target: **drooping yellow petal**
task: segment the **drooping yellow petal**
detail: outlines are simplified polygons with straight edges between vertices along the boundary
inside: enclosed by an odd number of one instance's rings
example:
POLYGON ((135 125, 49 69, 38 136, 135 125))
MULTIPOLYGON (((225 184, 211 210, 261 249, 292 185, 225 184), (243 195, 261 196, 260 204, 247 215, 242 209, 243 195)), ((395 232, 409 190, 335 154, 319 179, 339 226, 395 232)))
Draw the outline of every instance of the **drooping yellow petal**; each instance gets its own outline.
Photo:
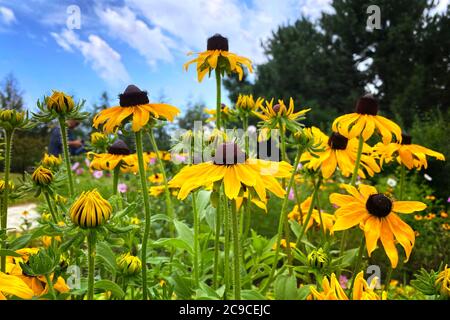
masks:
POLYGON ((419 201, 394 201, 392 211, 402 213, 410 213, 418 211, 422 211, 426 209, 427 205, 419 201))

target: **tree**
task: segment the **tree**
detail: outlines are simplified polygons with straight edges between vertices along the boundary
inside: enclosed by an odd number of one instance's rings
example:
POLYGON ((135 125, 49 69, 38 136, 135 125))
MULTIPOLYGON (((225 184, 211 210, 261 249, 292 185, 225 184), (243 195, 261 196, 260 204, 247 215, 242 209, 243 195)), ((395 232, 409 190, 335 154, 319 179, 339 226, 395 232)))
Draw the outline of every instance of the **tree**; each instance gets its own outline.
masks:
POLYGON ((22 112, 24 104, 22 96, 23 96, 23 92, 20 88, 17 80, 13 74, 10 73, 6 75, 1 84, 0 93, 0 107, 3 109, 14 109, 22 112))
POLYGON ((190 130, 194 130, 194 121, 201 121, 203 125, 204 125, 209 117, 204 111, 206 107, 204 104, 199 102, 197 103, 188 102, 184 115, 177 117, 177 126, 182 129, 190 130))

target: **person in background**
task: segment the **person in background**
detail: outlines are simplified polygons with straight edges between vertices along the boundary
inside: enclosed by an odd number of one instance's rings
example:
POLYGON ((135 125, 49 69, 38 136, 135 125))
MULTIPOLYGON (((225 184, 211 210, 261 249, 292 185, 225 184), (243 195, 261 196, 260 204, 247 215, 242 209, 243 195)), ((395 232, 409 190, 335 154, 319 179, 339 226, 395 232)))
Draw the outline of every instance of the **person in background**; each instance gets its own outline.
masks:
MULTIPOLYGON (((79 139, 76 139, 74 129, 81 123, 77 120, 70 119, 66 121, 68 129, 68 139, 69 151, 71 155, 75 156, 86 152, 83 141, 79 139)), ((48 151, 51 155, 57 156, 63 153, 62 141, 61 137, 60 128, 56 127, 52 129, 50 136, 50 141, 48 151)))

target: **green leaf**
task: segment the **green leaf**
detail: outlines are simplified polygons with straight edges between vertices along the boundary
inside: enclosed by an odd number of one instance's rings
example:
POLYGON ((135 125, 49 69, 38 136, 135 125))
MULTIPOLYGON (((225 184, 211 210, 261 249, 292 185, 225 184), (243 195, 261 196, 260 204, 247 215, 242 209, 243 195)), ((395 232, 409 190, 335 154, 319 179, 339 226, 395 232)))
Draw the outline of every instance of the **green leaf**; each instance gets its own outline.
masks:
POLYGON ((202 219, 205 217, 206 213, 206 209, 208 206, 210 202, 210 199, 211 191, 202 190, 193 195, 196 196, 196 201, 197 209, 199 213, 200 219, 202 219))
POLYGON ((274 289, 275 299, 280 300, 293 300, 298 299, 298 295, 297 282, 295 276, 291 275, 292 276, 286 275, 281 275, 277 277, 277 278, 274 285, 274 289))
POLYGON ((185 241, 181 239, 165 238, 167 239, 162 239, 152 242, 151 245, 154 246, 162 247, 169 246, 180 249, 186 250, 191 254, 193 254, 193 248, 185 241))
POLYGON ((193 235, 193 231, 184 223, 180 221, 176 220, 174 220, 174 224, 177 232, 178 234, 178 238, 184 241, 192 248, 193 248, 194 239, 193 235))
POLYGON ((21 255, 12 250, 4 249, 0 249, 0 256, 6 256, 21 257, 21 255))
POLYGON ((117 268, 116 259, 114 254, 108 243, 104 242, 98 242, 97 245, 96 257, 100 259, 99 260, 103 262, 109 271, 114 275, 116 274, 117 268))
POLYGON ((113 282, 109 280, 100 280, 96 282, 94 286, 95 289, 99 289, 102 291, 111 291, 111 292, 114 296, 118 298, 122 298, 125 294, 123 290, 120 287, 120 286, 113 282))
POLYGON ((242 299, 245 300, 267 300, 267 298, 260 293, 254 290, 242 290, 241 295, 242 299))

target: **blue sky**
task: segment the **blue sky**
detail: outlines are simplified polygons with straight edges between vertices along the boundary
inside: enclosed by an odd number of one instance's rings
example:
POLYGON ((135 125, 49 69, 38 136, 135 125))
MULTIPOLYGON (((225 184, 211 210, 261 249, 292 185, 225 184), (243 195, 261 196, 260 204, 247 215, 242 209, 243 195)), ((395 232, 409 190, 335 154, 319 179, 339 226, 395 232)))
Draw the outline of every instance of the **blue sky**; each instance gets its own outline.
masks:
POLYGON ((185 53, 203 51, 206 46, 206 39, 215 33, 220 33, 229 38, 231 51, 250 58, 257 64, 266 61, 260 43, 266 39, 277 26, 293 22, 303 14, 313 19, 317 18, 322 10, 330 11, 330 0, 131 0, 99 0, 95 1, 81 0, 0 0, 0 78, 13 71, 25 93, 25 102, 29 109, 34 109, 36 100, 54 89, 65 91, 77 97, 86 99, 88 106, 97 101, 102 91, 107 91, 113 99, 110 104, 117 104, 116 96, 131 82, 150 92, 150 99, 154 101, 163 94, 169 102, 184 110, 188 101, 202 101, 212 107, 215 97, 214 79, 205 79, 200 85, 196 80, 195 67, 185 73, 181 67, 189 58, 185 53), (81 29, 69 29, 66 22, 72 16, 67 11, 70 4, 80 7, 81 29))

